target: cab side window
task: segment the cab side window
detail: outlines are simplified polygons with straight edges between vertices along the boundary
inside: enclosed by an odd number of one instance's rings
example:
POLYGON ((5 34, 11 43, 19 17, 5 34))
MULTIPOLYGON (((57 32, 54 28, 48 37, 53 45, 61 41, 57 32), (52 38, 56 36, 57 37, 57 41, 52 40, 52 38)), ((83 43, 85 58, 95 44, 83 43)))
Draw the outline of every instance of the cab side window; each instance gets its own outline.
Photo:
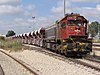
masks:
POLYGON ((61 25, 62 28, 66 28, 66 22, 62 22, 61 25))

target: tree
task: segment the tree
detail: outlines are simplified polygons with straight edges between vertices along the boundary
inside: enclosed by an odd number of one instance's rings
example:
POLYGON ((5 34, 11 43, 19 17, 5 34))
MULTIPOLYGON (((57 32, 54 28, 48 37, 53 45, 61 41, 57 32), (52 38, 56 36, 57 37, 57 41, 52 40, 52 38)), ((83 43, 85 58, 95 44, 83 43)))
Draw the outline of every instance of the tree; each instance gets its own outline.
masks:
POLYGON ((11 30, 7 32, 6 37, 7 37, 15 35, 15 32, 11 30))
POLYGON ((5 37, 4 36, 0 36, 0 40, 5 40, 5 37))
POLYGON ((96 22, 92 22, 89 26, 89 31, 88 29, 89 33, 89 35, 90 33, 92 37, 95 37, 98 33, 99 30, 98 29, 100 29, 100 24, 99 22, 95 21, 96 22), (98 27, 99 27, 99 28, 98 28, 98 27))

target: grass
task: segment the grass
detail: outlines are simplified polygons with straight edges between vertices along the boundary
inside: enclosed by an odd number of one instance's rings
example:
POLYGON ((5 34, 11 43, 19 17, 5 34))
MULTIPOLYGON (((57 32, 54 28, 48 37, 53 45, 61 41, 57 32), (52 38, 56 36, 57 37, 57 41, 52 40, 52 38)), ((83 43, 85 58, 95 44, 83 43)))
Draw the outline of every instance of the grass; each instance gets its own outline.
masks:
POLYGON ((15 51, 16 52, 17 51, 21 51, 27 49, 29 48, 24 46, 23 46, 20 40, 14 40, 12 39, 13 40, 9 39, 2 38, 0 35, 0 48, 5 49, 3 50, 15 51))

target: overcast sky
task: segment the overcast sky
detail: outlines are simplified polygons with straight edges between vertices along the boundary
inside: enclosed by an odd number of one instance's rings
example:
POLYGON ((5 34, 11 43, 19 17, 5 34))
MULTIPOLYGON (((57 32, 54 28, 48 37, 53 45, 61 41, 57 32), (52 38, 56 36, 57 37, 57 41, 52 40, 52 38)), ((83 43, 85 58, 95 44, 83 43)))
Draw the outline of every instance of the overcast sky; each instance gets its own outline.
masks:
MULTIPOLYGON (((62 18, 63 16, 63 0, 0 0, 0 34, 6 34, 8 30, 13 30, 18 34, 30 32, 33 30, 37 30, 42 27, 48 27, 46 26, 50 25, 58 19, 62 18), (35 16, 34 20, 33 18, 32 20, 32 16, 34 17, 35 16)), ((86 17, 90 22, 93 21, 99 21, 100 23, 100 0, 66 0, 66 13, 72 13, 70 12, 79 13, 86 17)))

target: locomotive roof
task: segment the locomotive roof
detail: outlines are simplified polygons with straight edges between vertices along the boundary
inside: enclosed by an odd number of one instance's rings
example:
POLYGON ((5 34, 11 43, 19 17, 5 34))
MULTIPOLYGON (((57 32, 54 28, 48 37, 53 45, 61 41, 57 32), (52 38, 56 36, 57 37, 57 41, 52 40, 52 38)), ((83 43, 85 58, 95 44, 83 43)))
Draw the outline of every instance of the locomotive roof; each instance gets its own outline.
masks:
POLYGON ((87 21, 86 18, 85 18, 79 14, 75 13, 77 14, 72 13, 70 14, 66 14, 65 17, 64 17, 57 22, 59 22, 63 21, 65 18, 73 16, 72 17, 74 16, 81 17, 86 21, 87 21))
POLYGON ((73 16, 82 17, 84 20, 85 21, 89 22, 86 20, 87 19, 83 17, 85 16, 80 16, 82 15, 75 13, 77 14, 73 13, 70 13, 72 14, 66 14, 65 17, 62 18, 58 20, 53 24, 47 27, 46 30, 48 30, 52 28, 56 27, 56 24, 64 20, 65 18, 73 16))

